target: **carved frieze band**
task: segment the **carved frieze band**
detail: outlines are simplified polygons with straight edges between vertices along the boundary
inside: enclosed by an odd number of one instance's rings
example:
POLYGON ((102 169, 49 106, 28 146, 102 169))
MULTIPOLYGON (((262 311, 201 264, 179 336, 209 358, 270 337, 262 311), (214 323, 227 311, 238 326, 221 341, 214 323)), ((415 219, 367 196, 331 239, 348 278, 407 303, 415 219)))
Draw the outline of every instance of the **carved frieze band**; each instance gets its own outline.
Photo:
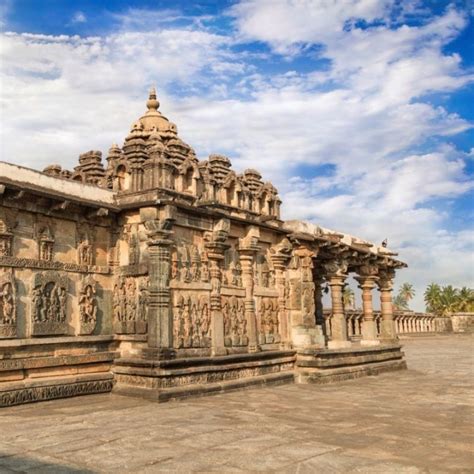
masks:
POLYGON ((70 397, 95 393, 100 393, 112 391, 113 386, 113 380, 102 380, 100 381, 92 381, 72 383, 58 385, 38 387, 25 388, 0 392, 0 407, 4 407, 39 401, 70 397))
POLYGON ((62 271, 81 273, 87 273, 110 274, 110 268, 106 266, 95 266, 81 265, 70 263, 66 263, 54 261, 41 260, 25 258, 21 258, 5 256, 0 256, 0 266, 25 268, 62 271))

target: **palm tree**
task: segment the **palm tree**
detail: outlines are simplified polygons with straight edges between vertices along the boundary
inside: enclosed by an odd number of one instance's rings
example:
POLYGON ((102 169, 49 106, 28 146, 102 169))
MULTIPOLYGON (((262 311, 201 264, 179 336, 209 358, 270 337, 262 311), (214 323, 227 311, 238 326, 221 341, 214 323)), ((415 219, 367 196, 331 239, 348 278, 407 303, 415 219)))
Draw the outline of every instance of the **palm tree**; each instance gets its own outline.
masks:
POLYGON ((426 307, 426 311, 433 313, 438 314, 440 310, 440 303, 441 287, 435 283, 431 283, 427 288, 424 293, 424 299, 426 307))
POLYGON ((409 309, 408 306, 407 302, 401 294, 400 291, 393 299, 392 304, 395 309, 401 311, 405 311, 409 309))
POLYGON ((398 293, 393 300, 393 305, 396 309, 401 310, 409 310, 408 301, 414 297, 415 291, 412 284, 408 283, 404 283, 399 289, 398 293))
POLYGON ((440 305, 441 315, 445 316, 449 313, 456 312, 456 305, 458 301, 458 290, 451 285, 449 285, 442 288, 440 296, 440 305))
POLYGON ((474 311, 474 290, 466 287, 462 287, 458 292, 457 302, 456 307, 456 311, 463 312, 470 312, 474 311))
POLYGON ((354 309, 354 301, 355 295, 353 290, 348 286, 347 285, 344 289, 343 294, 343 304, 345 309, 354 309))
POLYGON ((399 293, 406 302, 408 307, 408 302, 414 297, 415 293, 415 291, 413 285, 409 283, 403 283, 399 290, 399 293))

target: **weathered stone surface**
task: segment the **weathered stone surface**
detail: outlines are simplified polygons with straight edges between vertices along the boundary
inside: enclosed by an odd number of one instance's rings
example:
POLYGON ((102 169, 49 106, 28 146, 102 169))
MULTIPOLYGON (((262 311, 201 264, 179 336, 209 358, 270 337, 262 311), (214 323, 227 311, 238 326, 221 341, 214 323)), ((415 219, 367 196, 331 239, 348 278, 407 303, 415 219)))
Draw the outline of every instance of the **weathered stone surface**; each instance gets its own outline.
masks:
MULTIPOLYGON (((159 399, 167 389, 184 394, 206 392, 293 379, 295 350, 303 348, 352 348, 361 344, 371 346, 395 342, 397 321, 392 313, 391 292, 396 270, 406 266, 393 252, 356 237, 297 221, 281 221, 279 192, 253 168, 236 173, 227 157, 213 153, 207 160, 198 160, 193 149, 180 138, 177 127, 160 112, 156 93, 153 89, 146 104, 147 110, 133 125, 122 146, 112 145, 104 163, 101 151, 91 150, 80 155, 78 165, 71 172, 55 164, 40 172, 0 162, 0 350, 1 386, 19 380, 32 384, 42 377, 72 376, 82 371, 96 370, 107 372, 112 364, 118 385, 151 389, 159 399), (362 320, 347 316, 341 297, 346 277, 351 273, 358 275, 364 298, 364 315, 362 320), (325 319, 322 307, 322 284, 331 286, 332 309, 325 319), (372 310, 372 292, 377 284, 380 291, 380 315, 372 310), (96 336, 115 336, 98 349, 96 336), (257 359, 240 360, 242 355, 257 354, 257 359), (278 351, 294 351, 282 357, 278 351)), ((357 363, 334 352, 334 361, 352 368, 346 372, 363 374, 390 362, 380 356, 357 356, 357 363), (355 370, 354 365, 365 365, 365 369, 355 370)), ((421 331, 421 318, 412 328, 421 331)))
POLYGON ((348 472, 387 473, 443 473, 472 471, 473 417, 472 336, 450 335, 406 339, 405 348, 409 370, 326 385, 290 385, 265 387, 164 404, 110 394, 97 395, 0 409, 0 471, 47 472, 242 472, 335 473, 348 472))

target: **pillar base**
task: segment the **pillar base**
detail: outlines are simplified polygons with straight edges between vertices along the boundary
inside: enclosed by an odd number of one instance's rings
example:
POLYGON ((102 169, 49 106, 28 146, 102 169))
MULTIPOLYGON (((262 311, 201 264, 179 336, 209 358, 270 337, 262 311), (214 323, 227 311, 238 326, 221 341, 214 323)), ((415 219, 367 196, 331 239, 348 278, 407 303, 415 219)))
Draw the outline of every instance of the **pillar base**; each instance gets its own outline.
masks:
POLYGON ((361 340, 360 342, 361 346, 375 346, 380 345, 380 341, 378 340, 361 340))
POLYGON ((142 348, 142 354, 143 358, 147 359, 164 360, 170 360, 175 359, 176 355, 176 351, 174 349, 166 348, 142 348))
POLYGON ((350 348, 352 345, 350 341, 341 341, 335 340, 337 341, 329 341, 328 344, 328 349, 333 349, 350 348))
POLYGON ((227 355, 227 351, 224 347, 222 348, 212 348, 211 351, 211 355, 214 356, 223 356, 227 355))

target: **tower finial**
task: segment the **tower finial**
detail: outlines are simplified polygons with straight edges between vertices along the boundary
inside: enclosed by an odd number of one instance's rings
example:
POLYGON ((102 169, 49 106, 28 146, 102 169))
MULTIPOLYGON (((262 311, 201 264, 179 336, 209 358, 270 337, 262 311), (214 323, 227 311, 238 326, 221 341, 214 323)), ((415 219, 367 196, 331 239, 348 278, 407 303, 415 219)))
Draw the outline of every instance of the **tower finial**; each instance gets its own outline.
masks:
POLYGON ((156 98, 156 90, 154 86, 152 86, 149 93, 149 97, 147 102, 146 104, 149 111, 156 111, 159 107, 160 103, 159 102, 156 98))

